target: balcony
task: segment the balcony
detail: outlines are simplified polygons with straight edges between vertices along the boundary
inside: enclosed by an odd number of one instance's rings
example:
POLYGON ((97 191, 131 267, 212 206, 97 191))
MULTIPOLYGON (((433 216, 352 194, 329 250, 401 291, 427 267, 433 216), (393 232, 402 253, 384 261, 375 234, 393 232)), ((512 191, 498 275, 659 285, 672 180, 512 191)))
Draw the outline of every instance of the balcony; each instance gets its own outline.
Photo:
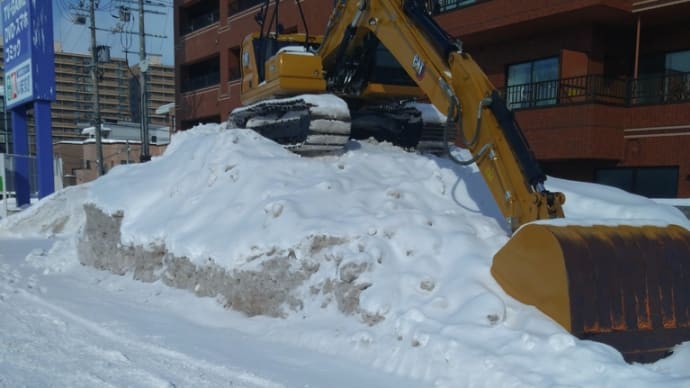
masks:
POLYGON ((213 0, 209 1, 203 1, 191 6, 180 9, 181 18, 180 23, 180 31, 181 35, 186 35, 198 30, 199 30, 218 22, 220 16, 218 0, 213 0))
POLYGON ((181 87, 181 91, 184 93, 198 90, 203 89, 209 87, 218 85, 220 79, 220 75, 217 71, 213 73, 198 75, 189 78, 183 79, 181 87))
POLYGON ((686 73, 673 73, 657 76, 644 76, 637 79, 631 79, 627 80, 596 75, 591 75, 509 86, 500 90, 510 109, 515 110, 561 105, 580 104, 603 104, 628 107, 633 106, 666 104, 690 102, 690 72, 686 73))
POLYGON ((592 75, 510 86, 499 91, 504 97, 509 108, 515 112, 516 117, 538 159, 543 160, 572 160, 583 159, 621 161, 625 156, 625 129, 641 127, 671 127, 686 124, 690 116, 687 106, 690 101, 690 73, 670 73, 665 75, 640 77, 634 81, 598 75, 592 75))
POLYGON ((202 89, 219 84, 220 80, 220 74, 219 70, 220 66, 220 58, 217 56, 204 61, 189 65, 185 65, 181 67, 181 92, 184 93, 197 90, 202 89))

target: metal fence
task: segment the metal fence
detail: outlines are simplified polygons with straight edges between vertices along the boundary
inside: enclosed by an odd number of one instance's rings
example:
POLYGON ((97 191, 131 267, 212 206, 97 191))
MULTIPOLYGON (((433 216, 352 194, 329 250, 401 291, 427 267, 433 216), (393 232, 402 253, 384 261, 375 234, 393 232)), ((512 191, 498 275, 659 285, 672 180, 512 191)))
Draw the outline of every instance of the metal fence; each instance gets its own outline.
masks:
POLYGON ((599 75, 590 75, 508 86, 500 90, 510 109, 519 109, 545 106, 584 103, 593 103, 628 106, 651 104, 664 104, 684 102, 690 102, 690 73, 674 73, 658 76, 649 76, 627 80, 599 75))
POLYGON ((190 78, 182 79, 181 92, 187 92, 202 89, 204 88, 218 85, 220 81, 220 73, 216 71, 210 73, 198 75, 197 73, 190 78))
POLYGON ((690 72, 686 73, 671 73, 661 77, 642 77, 636 80, 630 90, 630 96, 631 104, 659 104, 683 102, 690 101, 690 72))
POLYGON ((16 168, 18 162, 23 160, 27 162, 29 167, 29 184, 31 188, 31 197, 37 197, 38 177, 36 165, 36 160, 35 156, 31 156, 8 154, 0 154, 1 161, 0 162, 0 176, 2 180, 2 194, 13 196, 15 191, 15 184, 14 175, 16 168))

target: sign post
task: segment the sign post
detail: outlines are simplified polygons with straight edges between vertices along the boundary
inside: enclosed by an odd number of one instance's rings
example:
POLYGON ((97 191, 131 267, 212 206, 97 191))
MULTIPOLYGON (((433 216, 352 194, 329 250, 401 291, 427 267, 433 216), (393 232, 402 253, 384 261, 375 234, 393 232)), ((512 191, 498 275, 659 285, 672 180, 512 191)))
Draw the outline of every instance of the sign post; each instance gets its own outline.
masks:
POLYGON ((7 215, 8 200, 6 184, 7 180, 6 179, 5 158, 5 154, 0 154, 0 194, 2 197, 2 201, 3 205, 0 208, 0 217, 6 217, 7 215))
POLYGON ((18 155, 15 176, 16 200, 19 207, 29 204, 30 186, 28 157, 29 153, 28 135, 26 119, 27 104, 33 103, 36 122, 36 144, 39 198, 43 198, 54 191, 52 135, 52 125, 50 111, 50 102, 55 100, 55 78, 53 38, 52 1, 14 0, 2 0, 2 22, 3 30, 6 108, 12 112, 14 154, 18 155))

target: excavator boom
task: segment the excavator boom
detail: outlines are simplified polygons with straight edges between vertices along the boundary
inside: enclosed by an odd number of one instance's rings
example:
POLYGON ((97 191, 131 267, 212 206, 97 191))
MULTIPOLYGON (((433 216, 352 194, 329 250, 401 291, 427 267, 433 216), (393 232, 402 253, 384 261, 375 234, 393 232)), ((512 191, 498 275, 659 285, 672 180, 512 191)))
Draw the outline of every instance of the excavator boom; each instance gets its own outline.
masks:
POLYGON ((411 145, 432 131, 411 106, 389 101, 423 96, 447 119, 434 125, 444 133, 444 148, 450 138, 471 152, 473 158, 459 163, 476 163, 508 225, 515 233, 504 247, 495 255, 491 272, 506 292, 522 302, 534 305, 576 336, 609 344, 619 350, 628 361, 650 362, 667 355, 673 346, 690 338, 690 230, 677 226, 560 226, 534 221, 563 218, 564 194, 547 191, 544 185, 546 179, 512 113, 486 75, 458 41, 450 37, 429 15, 422 0, 337 0, 324 37, 264 35, 247 38, 243 47, 243 101, 255 103, 232 114, 229 120, 242 127, 253 119, 261 129, 278 127, 282 135, 289 129, 291 135, 303 134, 307 142, 311 135, 310 117, 317 109, 300 99, 298 93, 325 95, 344 101, 350 114, 334 114, 330 119, 350 128, 369 127, 369 133, 395 132, 399 139, 412 138, 411 145), (289 110, 275 117, 276 105, 289 106, 294 101, 302 101, 301 114, 289 110), (299 43, 301 54, 274 48, 265 52, 266 45, 286 47, 299 43), (377 69, 389 62, 391 57, 396 67, 387 66, 384 77, 377 69), (257 121, 252 109, 266 116, 257 121), (276 103, 275 97, 289 97, 276 103))

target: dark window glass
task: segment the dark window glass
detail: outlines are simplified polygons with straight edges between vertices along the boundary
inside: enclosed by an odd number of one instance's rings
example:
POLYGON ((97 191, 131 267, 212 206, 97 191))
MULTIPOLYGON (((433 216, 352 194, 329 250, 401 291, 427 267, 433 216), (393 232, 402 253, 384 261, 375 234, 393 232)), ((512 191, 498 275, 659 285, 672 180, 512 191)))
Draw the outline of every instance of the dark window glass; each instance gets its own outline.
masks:
POLYGON ((669 103, 686 101, 690 100, 690 50, 665 53, 658 53, 645 56, 640 59, 640 73, 638 78, 635 83, 633 100, 636 104, 650 104, 669 103))
POLYGON ((219 19, 219 4, 218 0, 205 0, 188 7, 181 8, 180 16, 181 14, 180 30, 182 34, 187 34, 205 27, 217 22, 219 19))
POLYGON ((460 8, 476 3, 476 0, 431 0, 432 8, 432 13, 447 12, 455 9, 460 8))
POLYGON ((266 1, 264 0, 232 0, 229 4, 230 15, 243 11, 257 5, 262 4, 266 1))
POLYGON ((390 52, 382 44, 378 44, 374 56, 373 68, 370 75, 370 81, 378 83, 413 86, 417 84, 412 80, 390 52))
POLYGON ((595 181, 599 183, 620 188, 629 192, 633 192, 633 184, 634 178, 633 169, 603 169, 597 171, 595 181))
POLYGON ((668 53, 665 59, 666 75, 664 89, 666 102, 677 102, 690 100, 690 50, 668 53))
POLYGON ((199 63, 188 65, 182 67, 182 83, 181 88, 182 92, 192 91, 219 84, 220 78, 220 65, 219 56, 199 63))
POLYGON ((557 103, 557 93, 560 62, 558 57, 544 59, 510 65, 508 66, 507 77, 506 99, 510 109, 523 108, 538 106, 552 105, 557 103))
POLYGON ((620 188, 629 192, 652 198, 675 198, 677 194, 679 170, 677 166, 671 166, 669 167, 650 167, 601 169, 596 171, 595 178, 596 182, 620 188))

